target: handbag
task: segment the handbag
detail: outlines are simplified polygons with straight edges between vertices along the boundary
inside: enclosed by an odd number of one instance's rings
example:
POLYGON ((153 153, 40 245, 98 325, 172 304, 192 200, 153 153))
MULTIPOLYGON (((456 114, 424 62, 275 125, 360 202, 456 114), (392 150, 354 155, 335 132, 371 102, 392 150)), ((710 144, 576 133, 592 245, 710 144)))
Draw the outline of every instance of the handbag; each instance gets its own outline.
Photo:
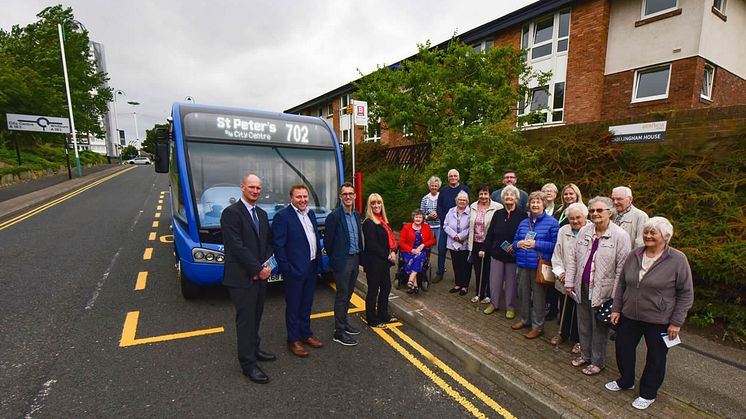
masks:
POLYGON ((604 325, 613 329, 615 326, 611 322, 611 315, 612 311, 613 299, 609 299, 600 305, 595 314, 596 320, 604 325))
MULTIPOLYGON (((551 261, 546 259, 542 258, 540 253, 538 249, 536 249, 537 254, 538 258, 538 265, 537 265, 535 281, 539 284, 546 287, 553 286, 557 279, 552 269, 551 261)), ((532 229, 531 221, 528 222, 530 231, 534 231, 532 229)))

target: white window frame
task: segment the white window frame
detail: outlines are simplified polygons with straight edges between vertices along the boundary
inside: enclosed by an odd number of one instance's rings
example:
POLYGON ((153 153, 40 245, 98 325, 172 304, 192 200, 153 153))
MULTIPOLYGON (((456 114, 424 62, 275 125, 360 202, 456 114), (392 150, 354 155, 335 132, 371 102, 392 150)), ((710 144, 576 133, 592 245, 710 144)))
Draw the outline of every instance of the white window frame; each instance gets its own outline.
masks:
POLYGON ((726 10, 727 0, 717 0, 713 0, 713 4, 712 8, 724 15, 726 14, 726 10), (720 6, 718 7, 717 5, 718 1, 720 2, 720 6))
POLYGON ((641 19, 647 19, 653 17, 670 12, 679 8, 679 0, 675 0, 676 4, 672 7, 655 12, 647 15, 645 14, 646 6, 648 0, 643 0, 642 3, 641 15, 641 19))
POLYGON ((345 114, 345 110, 347 105, 352 103, 351 95, 350 94, 340 95, 340 115, 344 115, 345 114))
POLYGON ((672 68, 671 64, 667 63, 648 67, 636 70, 634 74, 632 94, 631 102, 634 103, 651 101, 656 100, 667 99, 669 94, 670 85, 672 68), (637 92, 639 85, 640 74, 653 72, 656 70, 662 70, 666 68, 668 69, 668 75, 665 94, 641 98, 637 98, 637 92))
POLYGON ((545 15, 530 22, 523 26, 521 30, 521 47, 526 50, 526 57, 529 62, 538 62, 549 59, 554 56, 567 55, 569 48, 569 39, 572 28, 568 27, 568 35, 560 38, 559 35, 560 15, 567 12, 572 18, 572 9, 565 8, 556 12, 551 15, 545 15), (552 20, 552 38, 537 44, 533 44, 536 33, 536 22, 547 20, 551 16, 552 20), (552 44, 552 51, 548 54, 534 59, 532 53, 534 48, 542 46, 552 44), (560 40, 567 40, 568 44, 567 50, 562 51, 558 51, 558 44, 560 40), (526 27, 528 31, 527 38, 528 45, 524 45, 523 33, 526 27))
POLYGON ((343 129, 342 132, 342 140, 341 138, 340 144, 346 145, 350 144, 350 137, 351 139, 350 130, 348 129, 343 129))
POLYGON ((375 142, 380 141, 381 137, 381 119, 379 116, 377 119, 376 129, 372 129, 372 136, 370 136, 371 125, 365 125, 365 132, 366 138, 363 140, 366 142, 375 142))
POLYGON ((332 118, 333 116, 333 102, 329 102, 327 105, 327 113, 326 117, 328 118, 332 118))
POLYGON ((472 45, 472 49, 474 52, 478 52, 483 53, 494 47, 494 39, 490 38, 488 39, 483 40, 480 42, 472 45))
POLYGON ((700 90, 700 97, 709 101, 713 100, 712 99, 712 92, 714 84, 715 71, 715 67, 711 64, 705 62, 702 84, 703 82, 703 89, 705 84, 707 81, 707 95, 703 94, 700 90))

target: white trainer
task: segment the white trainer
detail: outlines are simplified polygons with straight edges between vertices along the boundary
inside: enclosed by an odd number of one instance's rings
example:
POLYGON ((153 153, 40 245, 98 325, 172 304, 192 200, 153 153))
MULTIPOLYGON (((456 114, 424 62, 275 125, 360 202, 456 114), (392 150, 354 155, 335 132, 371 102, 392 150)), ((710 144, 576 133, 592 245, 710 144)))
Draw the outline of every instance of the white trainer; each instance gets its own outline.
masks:
MULTIPOLYGON (((615 392, 622 390, 623 390, 623 388, 619 387, 619 386, 616 380, 609 382, 605 384, 605 388, 610 391, 615 392)), ((624 388, 625 391, 626 390, 632 389, 635 387, 633 386, 628 388, 624 388)))
POLYGON ((655 400, 656 399, 645 399, 641 397, 637 397, 632 403, 633 407, 639 410, 644 410, 648 408, 655 400))

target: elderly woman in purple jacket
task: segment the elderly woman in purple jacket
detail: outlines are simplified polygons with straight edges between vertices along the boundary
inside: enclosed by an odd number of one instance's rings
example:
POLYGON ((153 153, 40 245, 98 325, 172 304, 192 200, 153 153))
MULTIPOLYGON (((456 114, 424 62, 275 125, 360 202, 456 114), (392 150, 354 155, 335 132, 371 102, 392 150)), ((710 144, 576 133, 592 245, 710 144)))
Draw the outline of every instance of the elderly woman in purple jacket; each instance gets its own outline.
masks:
POLYGON ((664 217, 653 217, 644 224, 642 234, 644 246, 632 251, 625 262, 618 285, 615 290, 610 322, 617 325, 616 356, 621 378, 606 384, 606 389, 613 391, 634 388, 636 348, 644 335, 647 348, 646 362, 639 384, 639 396, 632 402, 632 406, 643 411, 654 402, 665 375, 667 347, 662 337, 673 340, 678 338, 679 331, 693 302, 693 280, 687 257, 680 251, 669 246, 669 242, 673 234, 673 225, 664 217))
POLYGON ((559 227, 557 220, 545 212, 547 201, 543 192, 535 191, 530 194, 528 202, 529 210, 529 217, 523 220, 519 225, 514 238, 513 248, 516 249, 516 257, 520 320, 510 327, 514 330, 519 330, 530 326, 531 330, 524 335, 527 339, 533 339, 542 335, 544 326, 546 287, 535 282, 536 272, 539 262, 539 253, 543 259, 551 260, 556 243, 559 227))
POLYGON ((455 279, 455 286, 448 292, 453 293, 457 293, 462 296, 467 294, 470 280, 471 267, 468 258, 469 253, 468 246, 470 210, 468 206, 468 194, 462 190, 456 197, 456 206, 450 209, 447 213, 442 227, 447 236, 447 240, 446 247, 450 252, 455 279))

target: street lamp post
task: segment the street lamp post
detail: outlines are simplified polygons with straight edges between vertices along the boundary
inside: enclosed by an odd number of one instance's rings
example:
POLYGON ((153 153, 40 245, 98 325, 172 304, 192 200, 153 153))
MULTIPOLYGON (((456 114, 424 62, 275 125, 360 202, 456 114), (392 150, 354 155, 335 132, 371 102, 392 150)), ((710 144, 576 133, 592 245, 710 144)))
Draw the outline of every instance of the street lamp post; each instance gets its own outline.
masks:
POLYGON ((138 145, 139 143, 139 133, 138 128, 137 115, 136 110, 134 110, 135 105, 136 106, 141 104, 140 103, 135 101, 128 101, 127 103, 133 106, 133 114, 135 126, 135 135, 137 142, 138 145))
MULTIPOLYGON (((115 132, 116 132, 114 144, 116 149, 117 144, 118 146, 120 132, 119 128, 118 119, 117 106, 116 108, 117 97, 120 95, 126 96, 125 92, 121 90, 116 90, 114 93, 113 106, 114 110, 115 122, 115 132)), ((117 154, 121 161, 121 155, 117 151, 117 154)))
MULTIPOLYGON (((64 22, 58 24, 58 31, 63 69, 66 91, 71 127, 72 139, 76 164, 76 168, 78 177, 82 176, 82 171, 77 144, 77 138, 74 120, 69 83, 66 61, 65 50, 64 45, 62 24, 64 22)), ((77 21, 72 21, 79 23, 77 21)))

